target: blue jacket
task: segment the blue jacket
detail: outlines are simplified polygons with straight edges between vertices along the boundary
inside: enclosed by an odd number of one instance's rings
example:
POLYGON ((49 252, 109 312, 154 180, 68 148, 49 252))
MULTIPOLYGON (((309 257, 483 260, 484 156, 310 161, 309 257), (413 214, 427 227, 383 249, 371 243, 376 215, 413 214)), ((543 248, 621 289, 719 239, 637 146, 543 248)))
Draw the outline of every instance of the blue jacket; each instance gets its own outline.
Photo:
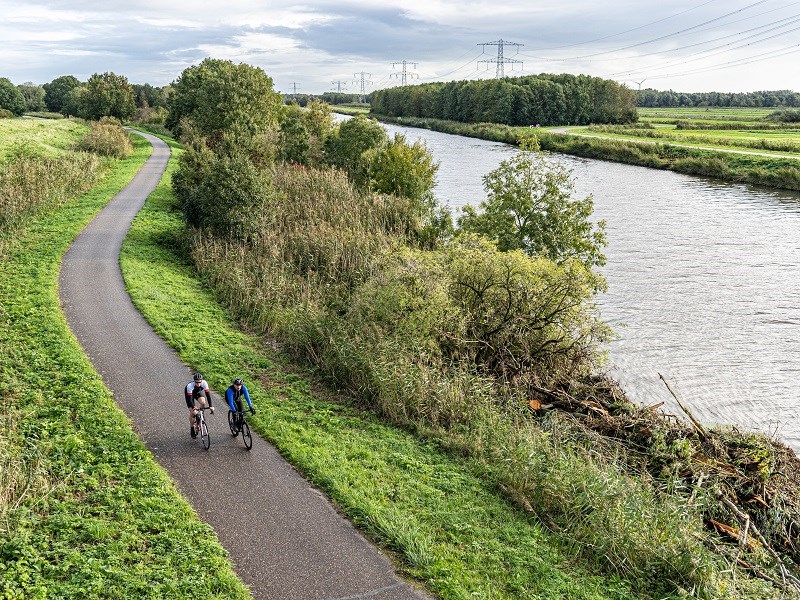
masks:
POLYGON ((242 396, 244 396, 249 408, 252 408, 252 404, 247 387, 243 384, 238 393, 232 385, 226 389, 226 400, 229 407, 232 412, 236 413, 236 407, 235 400, 242 396))

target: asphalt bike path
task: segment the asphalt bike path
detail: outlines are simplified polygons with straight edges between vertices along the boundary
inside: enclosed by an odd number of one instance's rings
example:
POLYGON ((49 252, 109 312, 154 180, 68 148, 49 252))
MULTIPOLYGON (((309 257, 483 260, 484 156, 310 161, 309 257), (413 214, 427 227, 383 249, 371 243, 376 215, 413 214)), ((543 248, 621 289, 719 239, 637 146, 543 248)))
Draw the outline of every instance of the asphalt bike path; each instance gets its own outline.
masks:
POLYGON ((203 520, 211 525, 230 555, 237 573, 250 588, 254 598, 277 600, 354 600, 364 598, 379 600, 423 599, 428 597, 398 577, 390 561, 333 508, 328 499, 298 474, 267 441, 254 434, 252 451, 246 451, 240 438, 231 436, 227 422, 227 404, 218 394, 213 396, 216 415, 206 414, 212 443, 208 451, 189 436, 187 411, 181 388, 191 379, 191 372, 151 328, 133 305, 125 289, 119 265, 119 252, 132 220, 162 176, 170 156, 169 146, 154 136, 139 133, 153 145, 153 154, 136 176, 77 237, 63 259, 59 282, 59 292, 63 311, 74 334, 138 434, 203 520))

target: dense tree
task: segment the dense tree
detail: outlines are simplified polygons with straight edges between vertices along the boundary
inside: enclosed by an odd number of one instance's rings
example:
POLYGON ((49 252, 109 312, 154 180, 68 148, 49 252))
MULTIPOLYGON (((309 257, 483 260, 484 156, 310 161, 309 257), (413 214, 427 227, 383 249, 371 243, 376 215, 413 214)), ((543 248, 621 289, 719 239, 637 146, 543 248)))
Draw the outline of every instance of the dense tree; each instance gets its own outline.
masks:
POLYGON ((432 193, 438 166, 424 144, 418 141, 409 145, 403 135, 397 133, 392 140, 377 148, 367 151, 365 158, 367 165, 367 179, 369 188, 374 191, 393 194, 418 201, 420 206, 432 209, 435 203, 432 193))
POLYGON ((283 108, 281 112, 278 145, 278 157, 284 161, 302 164, 308 164, 309 160, 308 155, 310 144, 310 135, 303 117, 303 109, 296 104, 292 103, 283 108))
POLYGON ((25 99, 26 107, 26 111, 31 112, 38 112, 46 110, 46 106, 44 100, 45 92, 44 88, 40 85, 35 84, 31 82, 27 82, 17 86, 25 99))
POLYGON ((168 90, 169 86, 165 87, 155 87, 147 83, 145 84, 132 84, 135 100, 136 108, 150 108, 161 107, 166 108, 167 104, 168 90))
POLYGON ((541 74, 543 75, 483 81, 463 81, 436 83, 379 90, 372 94, 372 110, 377 114, 392 116, 410 116, 436 118, 469 122, 491 122, 512 125, 544 125, 630 122, 636 119, 635 97, 632 91, 614 81, 585 76, 541 74))
POLYGON ((4 109, 9 111, 15 115, 20 116, 25 112, 26 108, 25 98, 18 88, 7 78, 0 78, 0 109, 4 109))
POLYGON ((458 223, 463 231, 481 234, 496 241, 499 249, 506 251, 520 249, 531 255, 542 255, 558 263, 577 257, 587 268, 604 264, 605 258, 601 249, 605 245, 604 222, 594 224, 590 221, 593 205, 592 198, 574 199, 572 195, 574 189, 570 171, 558 163, 548 161, 543 153, 534 148, 524 148, 510 159, 501 162, 500 166, 483 178, 488 197, 481 205, 480 213, 470 206, 465 207, 458 223))
POLYGON ((187 68, 172 85, 173 91, 168 102, 169 110, 165 125, 177 133, 181 133, 181 119, 188 119, 197 133, 216 143, 221 139, 224 132, 235 132, 239 136, 252 137, 273 130, 277 125, 280 107, 282 103, 280 95, 273 91, 273 82, 262 69, 245 64, 235 64, 231 61, 206 58, 200 64, 187 68))
POLYGON ((136 107, 133 89, 126 77, 109 72, 101 74, 93 74, 89 79, 86 85, 86 93, 83 106, 84 112, 81 116, 88 119, 97 120, 104 116, 114 117, 122 121, 131 117, 136 107))
POLYGON ((83 117, 86 113, 86 105, 87 87, 84 83, 70 89, 63 98, 63 103, 59 112, 66 116, 83 117))
POLYGON ((672 90, 660 91, 650 88, 637 91, 636 96, 637 105, 643 107, 777 107, 791 107, 800 106, 800 93, 788 90, 766 91, 760 91, 741 93, 702 92, 698 93, 679 93, 672 90))
POLYGON ((336 134, 329 137, 325 145, 326 160, 330 164, 344 170, 355 180, 364 183, 366 178, 366 166, 362 156, 367 151, 379 147, 387 142, 388 138, 384 128, 376 121, 363 115, 357 115, 341 124, 336 134))
POLYGON ((81 85, 81 82, 75 77, 71 75, 65 75, 57 78, 50 82, 43 85, 45 91, 45 95, 44 99, 47 110, 54 112, 62 112, 62 109, 67 100, 68 94, 75 88, 81 85))

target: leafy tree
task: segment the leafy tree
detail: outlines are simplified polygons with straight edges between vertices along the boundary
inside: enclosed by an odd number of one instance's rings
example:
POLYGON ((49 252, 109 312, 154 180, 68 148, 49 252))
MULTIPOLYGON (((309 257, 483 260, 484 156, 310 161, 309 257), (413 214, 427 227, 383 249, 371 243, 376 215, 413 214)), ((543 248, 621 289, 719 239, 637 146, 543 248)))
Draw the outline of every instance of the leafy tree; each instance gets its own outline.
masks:
POLYGON ((278 150, 278 157, 284 161, 302 164, 308 164, 309 140, 310 136, 303 117, 303 110, 297 104, 291 103, 281 110, 278 150))
POLYGON ((167 107, 167 88, 163 87, 159 88, 147 83, 145 84, 132 84, 137 109, 138 108, 144 108, 167 107))
POLYGON ((273 90, 273 81, 262 69, 245 64, 235 64, 230 61, 206 58, 200 64, 185 69, 172 86, 173 90, 168 102, 169 110, 165 125, 178 134, 182 133, 181 119, 188 119, 197 133, 212 140, 212 144, 220 141, 224 132, 237 130, 242 137, 252 137, 264 134, 276 128, 281 104, 281 96, 273 90))
POLYGON ((17 87, 24 97, 26 105, 26 111, 33 112, 45 111, 46 107, 44 100, 45 92, 44 88, 40 85, 35 84, 31 82, 27 82, 17 86, 17 87))
POLYGON ((571 198, 574 188, 570 170, 557 163, 550 162, 538 148, 524 147, 521 151, 511 158, 501 162, 500 166, 483 178, 488 197, 481 204, 480 214, 471 205, 464 208, 458 223, 463 231, 478 233, 496 241, 500 250, 506 251, 520 249, 531 255, 542 255, 560 264, 575 257, 588 268, 606 263, 601 250, 606 243, 603 220, 594 225, 590 220, 593 207, 591 196, 581 200, 571 198))
POLYGON ((20 116, 25 112, 26 106, 25 99, 22 93, 8 78, 0 78, 0 109, 6 109, 15 115, 20 116))
POLYGON ((69 90, 69 91, 64 97, 60 112, 66 116, 83 117, 86 113, 86 108, 87 86, 83 83, 69 90))
POLYGON ((373 191, 393 194, 422 202, 433 207, 433 197, 432 190, 436 181, 435 177, 438 170, 438 165, 424 144, 418 141, 409 145, 403 135, 397 133, 392 140, 387 143, 366 152, 364 157, 367 165, 367 180, 369 188, 373 191))
POLYGON ((328 163, 345 171, 355 180, 363 184, 366 183, 366 165, 361 157, 366 151, 377 148, 386 143, 388 137, 384 128, 375 120, 362 115, 358 115, 340 124, 337 134, 328 137, 325 146, 325 155, 328 163))
POLYGON ((333 134, 335 127, 329 106, 317 100, 313 100, 307 104, 305 111, 293 102, 281 109, 278 156, 286 161, 302 164, 315 165, 321 164, 323 160, 324 145, 327 138, 333 134))
POLYGON ((47 110, 54 112, 61 112, 67 97, 71 90, 81 85, 81 82, 75 77, 71 75, 65 75, 57 78, 50 82, 43 85, 45 91, 45 95, 44 99, 47 110))
POLYGON ((98 120, 104 116, 114 117, 122 121, 130 118, 136 108, 134 95, 132 87, 124 76, 117 75, 112 72, 108 72, 101 74, 93 74, 87 82, 83 117, 92 120, 98 120))

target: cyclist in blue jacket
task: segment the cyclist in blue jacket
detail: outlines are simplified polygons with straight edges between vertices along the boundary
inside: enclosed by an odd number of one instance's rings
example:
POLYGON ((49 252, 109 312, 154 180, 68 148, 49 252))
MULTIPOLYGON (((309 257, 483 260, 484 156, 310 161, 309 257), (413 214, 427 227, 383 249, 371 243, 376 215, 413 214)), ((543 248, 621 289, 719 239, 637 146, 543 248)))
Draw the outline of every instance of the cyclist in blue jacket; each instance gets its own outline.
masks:
POLYGON ((243 406, 241 398, 243 396, 247 403, 251 414, 255 414, 255 410, 252 404, 247 387, 243 384, 243 380, 240 378, 235 378, 226 391, 226 400, 231 410, 234 414, 238 412, 243 412, 243 406))

